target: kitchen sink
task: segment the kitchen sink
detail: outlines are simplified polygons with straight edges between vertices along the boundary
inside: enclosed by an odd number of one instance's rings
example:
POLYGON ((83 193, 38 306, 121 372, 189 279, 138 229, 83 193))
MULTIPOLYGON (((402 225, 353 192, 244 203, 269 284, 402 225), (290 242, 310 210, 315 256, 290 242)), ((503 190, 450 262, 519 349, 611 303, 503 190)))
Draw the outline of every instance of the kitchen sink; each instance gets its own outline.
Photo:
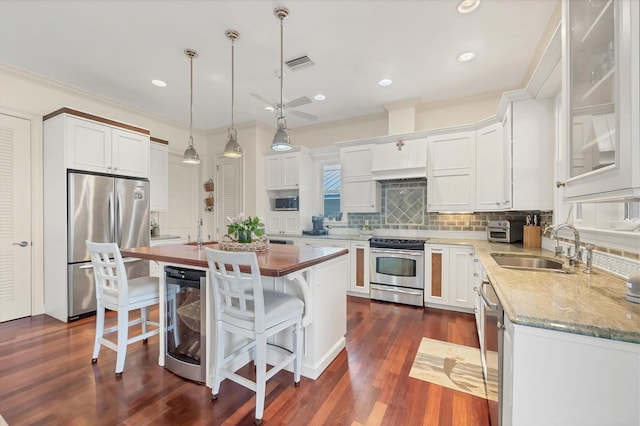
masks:
POLYGON ((568 273, 568 271, 563 268, 563 262, 545 257, 532 255, 519 255, 496 253, 491 254, 497 264, 504 268, 523 270, 547 272, 568 273))

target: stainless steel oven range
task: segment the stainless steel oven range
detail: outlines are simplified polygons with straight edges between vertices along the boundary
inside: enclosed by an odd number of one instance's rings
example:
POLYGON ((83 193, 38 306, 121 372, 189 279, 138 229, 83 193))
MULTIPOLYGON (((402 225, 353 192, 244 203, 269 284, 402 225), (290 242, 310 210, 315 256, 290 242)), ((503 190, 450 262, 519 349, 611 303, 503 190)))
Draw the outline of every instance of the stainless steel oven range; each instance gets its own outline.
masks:
POLYGON ((425 240, 411 239, 399 239, 374 237, 369 240, 370 248, 370 298, 372 299, 424 307, 424 248, 425 240))

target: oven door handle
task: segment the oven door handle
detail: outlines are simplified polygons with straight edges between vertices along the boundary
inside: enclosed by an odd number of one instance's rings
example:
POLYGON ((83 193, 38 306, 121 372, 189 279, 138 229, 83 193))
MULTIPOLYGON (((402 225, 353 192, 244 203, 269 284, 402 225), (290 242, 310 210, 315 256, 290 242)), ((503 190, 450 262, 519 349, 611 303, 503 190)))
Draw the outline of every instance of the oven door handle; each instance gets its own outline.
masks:
POLYGON ((498 307, 497 303, 495 304, 490 301, 489 300, 484 290, 484 287, 491 283, 487 280, 483 280, 480 287, 479 292, 486 306, 492 311, 497 311, 498 307))
POLYGON ((373 288, 378 291, 388 292, 395 293, 400 293, 410 295, 417 295, 419 296, 423 294, 419 292, 410 291, 396 288, 395 287, 390 289, 389 288, 385 288, 381 286, 374 286, 373 288))
POLYGON ((419 257, 423 256, 423 251, 419 250, 412 250, 390 249, 380 249, 374 248, 376 249, 370 249, 370 254, 387 254, 402 255, 406 255, 415 257, 419 257))

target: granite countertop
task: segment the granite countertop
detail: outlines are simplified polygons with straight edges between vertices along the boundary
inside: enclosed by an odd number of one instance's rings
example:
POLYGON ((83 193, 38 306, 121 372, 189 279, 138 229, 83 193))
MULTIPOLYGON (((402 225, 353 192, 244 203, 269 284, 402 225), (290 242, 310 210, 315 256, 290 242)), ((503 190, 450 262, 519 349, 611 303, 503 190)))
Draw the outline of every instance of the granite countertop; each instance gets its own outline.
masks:
POLYGON ((473 246, 503 306, 505 313, 513 323, 522 325, 635 343, 640 343, 640 304, 630 302, 625 299, 626 285, 624 280, 601 270, 596 268, 593 274, 583 274, 584 265, 570 267, 566 258, 555 258, 552 252, 542 249, 526 249, 518 244, 501 244, 478 240, 464 240, 441 238, 428 240, 433 244, 461 244, 473 246), (564 262, 569 274, 537 271, 529 271, 509 269, 499 266, 491 256, 491 253, 528 254, 539 255, 564 262))

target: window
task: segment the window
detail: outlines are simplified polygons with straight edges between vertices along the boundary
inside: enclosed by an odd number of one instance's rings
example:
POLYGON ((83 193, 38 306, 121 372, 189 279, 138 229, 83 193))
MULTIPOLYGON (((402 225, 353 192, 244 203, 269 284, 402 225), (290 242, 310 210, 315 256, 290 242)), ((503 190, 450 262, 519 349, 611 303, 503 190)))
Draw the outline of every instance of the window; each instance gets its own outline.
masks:
POLYGON ((323 167, 323 200, 324 216, 329 219, 333 219, 340 220, 340 184, 341 180, 340 165, 328 165, 323 167))
POLYGON ((640 202, 625 202, 624 205, 624 219, 635 220, 640 220, 640 202))

